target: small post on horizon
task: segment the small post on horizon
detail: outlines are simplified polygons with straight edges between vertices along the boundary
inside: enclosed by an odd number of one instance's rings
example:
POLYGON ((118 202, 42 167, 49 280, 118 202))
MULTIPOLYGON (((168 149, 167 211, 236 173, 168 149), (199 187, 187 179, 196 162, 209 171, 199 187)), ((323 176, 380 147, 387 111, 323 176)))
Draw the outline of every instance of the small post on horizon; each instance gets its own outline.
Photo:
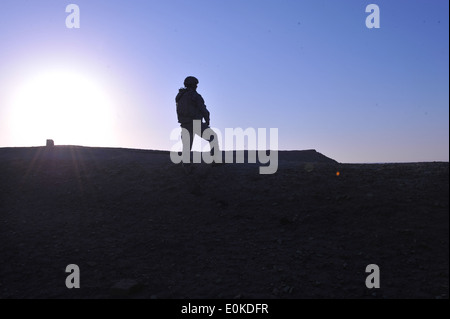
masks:
POLYGON ((54 141, 51 139, 47 139, 46 142, 46 147, 53 147, 54 145, 54 141))

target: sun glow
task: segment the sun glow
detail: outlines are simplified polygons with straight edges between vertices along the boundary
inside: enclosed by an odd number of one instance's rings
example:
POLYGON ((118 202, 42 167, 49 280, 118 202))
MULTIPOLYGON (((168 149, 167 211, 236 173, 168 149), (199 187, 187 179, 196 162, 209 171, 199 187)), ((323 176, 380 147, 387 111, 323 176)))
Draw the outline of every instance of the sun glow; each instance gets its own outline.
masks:
POLYGON ((97 83, 75 71, 67 71, 57 70, 40 73, 22 84, 12 95, 10 114, 8 120, 10 134, 16 146, 42 145, 48 139, 53 139, 57 145, 109 146, 114 143, 113 130, 114 113, 112 99, 101 89, 97 83))

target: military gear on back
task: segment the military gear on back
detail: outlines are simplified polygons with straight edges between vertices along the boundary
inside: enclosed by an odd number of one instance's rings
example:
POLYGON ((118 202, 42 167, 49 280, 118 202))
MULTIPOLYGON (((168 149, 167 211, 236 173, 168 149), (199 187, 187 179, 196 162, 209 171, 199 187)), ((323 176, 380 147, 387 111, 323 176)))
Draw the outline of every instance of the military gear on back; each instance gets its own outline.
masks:
POLYGON ((180 89, 176 97, 176 106, 178 121, 180 124, 191 122, 194 120, 202 120, 203 117, 209 126, 210 114, 205 105, 204 100, 200 94, 196 92, 193 88, 188 87, 180 89))

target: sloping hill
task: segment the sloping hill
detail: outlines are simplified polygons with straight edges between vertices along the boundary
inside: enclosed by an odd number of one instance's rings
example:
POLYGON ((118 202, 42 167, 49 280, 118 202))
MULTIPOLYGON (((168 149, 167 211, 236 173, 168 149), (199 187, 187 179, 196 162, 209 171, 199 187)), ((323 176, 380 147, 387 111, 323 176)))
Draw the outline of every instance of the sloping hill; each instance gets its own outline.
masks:
POLYGON ((260 175, 256 165, 230 164, 214 167, 204 164, 192 165, 189 171, 182 166, 171 163, 168 152, 139 150, 75 147, 49 148, 5 148, 0 151, 0 298, 106 298, 118 296, 133 298, 431 298, 448 298, 449 252, 449 163, 424 163, 369 165, 339 164, 314 151, 280 152, 280 167, 275 175, 260 175), (381 268, 382 288, 375 292, 365 287, 366 267, 375 263, 381 268), (81 273, 81 289, 67 289, 65 268, 70 264, 79 265, 81 273), (116 283, 133 283, 118 290, 116 283))

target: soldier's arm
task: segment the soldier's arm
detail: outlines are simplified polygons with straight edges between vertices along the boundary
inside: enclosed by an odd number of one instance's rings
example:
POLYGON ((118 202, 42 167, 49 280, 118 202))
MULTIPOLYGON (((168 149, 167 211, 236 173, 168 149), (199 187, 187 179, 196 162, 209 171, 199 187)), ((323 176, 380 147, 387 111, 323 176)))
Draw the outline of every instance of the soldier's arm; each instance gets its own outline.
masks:
POLYGON ((204 99, 200 96, 202 95, 197 95, 197 97, 196 102, 197 106, 201 112, 202 115, 205 120, 205 121, 209 126, 210 118, 210 113, 207 108, 204 102, 204 99))

